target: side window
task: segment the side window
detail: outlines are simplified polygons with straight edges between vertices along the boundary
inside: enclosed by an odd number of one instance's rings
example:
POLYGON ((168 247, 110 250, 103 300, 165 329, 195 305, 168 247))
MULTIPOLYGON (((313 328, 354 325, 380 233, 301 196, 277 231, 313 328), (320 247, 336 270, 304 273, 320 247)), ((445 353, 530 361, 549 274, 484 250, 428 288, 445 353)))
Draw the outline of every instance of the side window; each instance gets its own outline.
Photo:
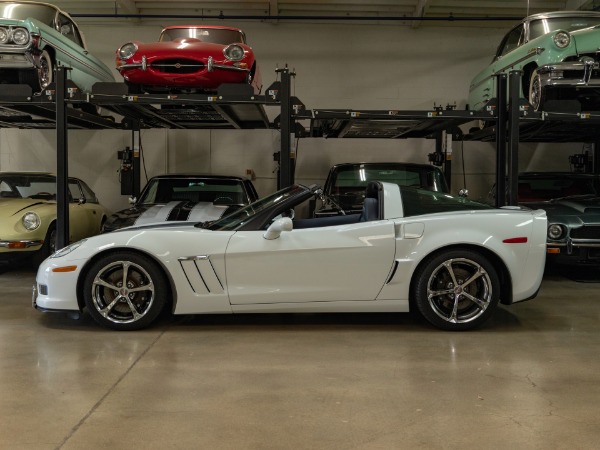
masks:
POLYGON ((521 25, 511 31, 505 38, 498 52, 497 57, 503 56, 515 49, 522 43, 523 32, 525 27, 521 24, 521 25))
POLYGON ((91 189, 87 186, 85 182, 81 181, 80 185, 84 196, 85 198, 87 203, 99 203, 98 199, 97 198, 91 189))
POLYGON ((81 47, 83 47, 83 43, 81 37, 77 28, 75 24, 67 17, 61 14, 58 20, 58 30, 61 34, 81 47))
POLYGON ((83 195, 80 188, 78 183, 76 181, 72 181, 70 180, 68 184, 69 198, 69 202, 78 202, 79 200, 83 195))

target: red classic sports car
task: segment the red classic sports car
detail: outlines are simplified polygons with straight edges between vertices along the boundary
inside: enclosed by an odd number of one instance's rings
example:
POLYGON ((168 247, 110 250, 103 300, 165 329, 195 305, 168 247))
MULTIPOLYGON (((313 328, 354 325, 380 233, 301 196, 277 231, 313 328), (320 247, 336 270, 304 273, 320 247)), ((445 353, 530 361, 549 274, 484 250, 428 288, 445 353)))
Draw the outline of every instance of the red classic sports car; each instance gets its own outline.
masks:
POLYGON ((227 83, 248 83, 253 87, 254 93, 259 94, 262 87, 260 75, 253 51, 247 44, 244 32, 240 29, 220 26, 185 25, 167 27, 161 31, 158 43, 129 42, 118 48, 116 56, 116 67, 133 93, 148 91, 156 92, 165 91, 214 91, 221 85, 227 83))

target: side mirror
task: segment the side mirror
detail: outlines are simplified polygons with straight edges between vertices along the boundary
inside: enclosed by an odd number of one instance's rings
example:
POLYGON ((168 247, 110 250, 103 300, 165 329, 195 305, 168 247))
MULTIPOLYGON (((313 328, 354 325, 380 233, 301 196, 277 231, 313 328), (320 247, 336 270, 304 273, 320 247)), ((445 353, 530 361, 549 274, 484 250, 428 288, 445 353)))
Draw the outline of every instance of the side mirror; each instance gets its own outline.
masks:
POLYGON ((279 237, 283 231, 293 231, 293 225, 292 220, 288 217, 283 217, 278 219, 271 224, 263 235, 264 238, 268 240, 273 240, 279 238, 279 237))
POLYGON ((134 197, 129 197, 128 200, 129 203, 133 205, 138 200, 134 197))
POLYGON ((462 188, 458 193, 459 197, 463 197, 464 198, 468 197, 469 192, 467 191, 469 190, 462 188))
POLYGON ((80 204, 81 205, 86 203, 86 198, 82 196, 78 200, 78 204, 80 204))

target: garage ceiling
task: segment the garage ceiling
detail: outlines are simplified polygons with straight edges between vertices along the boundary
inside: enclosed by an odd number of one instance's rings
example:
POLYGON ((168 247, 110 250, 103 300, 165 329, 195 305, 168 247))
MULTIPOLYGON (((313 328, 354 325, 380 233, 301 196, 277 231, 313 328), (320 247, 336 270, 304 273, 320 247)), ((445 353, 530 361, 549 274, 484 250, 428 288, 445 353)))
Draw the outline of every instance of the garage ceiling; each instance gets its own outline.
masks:
MULTIPOLYGON (((535 13, 560 10, 594 9, 600 0, 549 0, 545 1, 529 0, 377 0, 371 1, 357 0, 231 0, 205 1, 187 0, 61 0, 52 2, 80 19, 95 18, 99 15, 113 16, 118 15, 141 15, 145 20, 154 16, 171 17, 180 16, 215 18, 222 14, 226 18, 239 19, 252 17, 271 18, 278 16, 303 18, 316 16, 355 20, 363 18, 377 20, 406 17, 408 18, 421 17, 431 24, 448 22, 433 19, 452 17, 456 18, 454 25, 472 26, 472 20, 459 21, 461 19, 506 17, 519 18, 535 13)), ((425 21, 411 22, 412 26, 425 21)))

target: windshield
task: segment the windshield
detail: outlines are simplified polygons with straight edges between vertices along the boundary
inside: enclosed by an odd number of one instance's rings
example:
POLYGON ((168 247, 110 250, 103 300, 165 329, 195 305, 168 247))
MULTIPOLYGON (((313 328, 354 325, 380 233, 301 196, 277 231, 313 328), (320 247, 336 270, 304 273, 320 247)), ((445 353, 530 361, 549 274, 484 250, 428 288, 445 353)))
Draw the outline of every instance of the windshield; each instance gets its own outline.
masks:
POLYGON ((573 31, 600 25, 600 17, 591 17, 583 16, 581 17, 562 17, 534 20, 530 22, 529 38, 530 40, 557 30, 573 31))
POLYGON ((245 224, 255 216, 261 212, 271 208, 276 208, 277 205, 283 203, 291 197, 308 191, 304 186, 293 185, 278 191, 253 203, 209 224, 207 228, 211 230, 216 230, 229 231, 238 229, 245 224))
POLYGON ((327 187, 327 195, 333 197, 343 209, 361 206, 364 199, 366 186, 371 181, 379 181, 392 183, 402 186, 415 186, 434 191, 449 192, 443 173, 437 168, 433 166, 406 165, 384 164, 360 164, 337 167, 333 173, 327 187))
POLYGON ((238 30, 203 28, 174 28, 163 30, 159 39, 160 42, 172 41, 172 40, 184 38, 191 38, 200 40, 204 42, 214 43, 226 45, 234 43, 245 43, 245 37, 243 33, 238 30))
POLYGON ((518 201, 525 202, 548 201, 554 199, 572 196, 591 195, 600 195, 599 183, 597 178, 592 177, 588 177, 561 175, 562 176, 525 179, 520 179, 518 183, 518 201))
POLYGON ((469 210, 483 210, 492 209, 492 206, 469 200, 463 197, 456 197, 446 193, 432 191, 414 188, 406 187, 401 189, 402 199, 405 217, 436 213, 469 210))
MULTIPOLYGON (((52 175, 28 175, 12 174, 10 175, 4 175, 0 177, 0 199, 15 198, 28 198, 44 200, 56 200, 57 192, 57 184, 56 177, 52 175)), ((68 184, 68 193, 69 201, 73 201, 73 197, 79 199, 82 195, 79 185, 75 179, 69 179, 68 184)))
POLYGON ((34 18, 47 25, 53 27, 56 11, 54 8, 45 5, 22 3, 0 3, 0 17, 8 19, 24 20, 28 18, 34 18))
POLYGON ((216 201, 223 205, 247 204, 248 200, 241 180, 200 178, 156 178, 150 180, 140 197, 138 204, 148 205, 157 204, 162 204, 174 201, 209 202, 212 203, 216 201))

